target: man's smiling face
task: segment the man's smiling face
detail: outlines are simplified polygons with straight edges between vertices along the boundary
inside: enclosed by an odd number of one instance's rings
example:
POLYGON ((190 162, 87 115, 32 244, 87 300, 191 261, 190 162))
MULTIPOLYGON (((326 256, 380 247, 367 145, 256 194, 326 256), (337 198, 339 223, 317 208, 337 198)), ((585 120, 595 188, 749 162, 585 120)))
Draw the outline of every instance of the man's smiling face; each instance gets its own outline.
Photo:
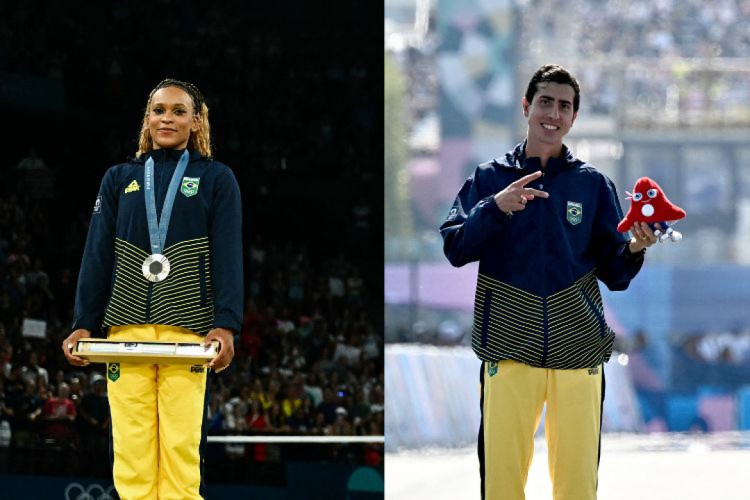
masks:
POLYGON ((528 139, 535 144, 552 146, 553 145, 562 145, 563 137, 568 133, 576 118, 577 114, 573 109, 574 95, 574 88, 567 84, 560 84, 553 82, 542 82, 537 84, 537 91, 534 95, 531 103, 524 97, 522 101, 524 115, 528 121, 528 139))

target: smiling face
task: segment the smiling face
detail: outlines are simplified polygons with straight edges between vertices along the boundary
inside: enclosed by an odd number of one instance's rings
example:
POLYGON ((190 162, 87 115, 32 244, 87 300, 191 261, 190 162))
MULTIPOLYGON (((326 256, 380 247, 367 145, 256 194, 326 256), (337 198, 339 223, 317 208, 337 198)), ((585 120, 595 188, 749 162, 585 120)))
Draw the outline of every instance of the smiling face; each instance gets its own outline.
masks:
POLYGON ((525 96, 522 100, 523 112, 528 121, 527 144, 527 154, 540 154, 552 150, 557 150, 562 147, 563 138, 569 131, 577 116, 573 106, 575 94, 572 85, 550 82, 539 82, 537 86, 537 91, 534 95, 531 104, 525 96))
POLYGON ((177 87, 166 87, 158 90, 153 94, 149 107, 148 125, 154 149, 186 149, 191 132, 196 132, 199 126, 198 121, 195 117, 192 99, 188 93, 177 87))

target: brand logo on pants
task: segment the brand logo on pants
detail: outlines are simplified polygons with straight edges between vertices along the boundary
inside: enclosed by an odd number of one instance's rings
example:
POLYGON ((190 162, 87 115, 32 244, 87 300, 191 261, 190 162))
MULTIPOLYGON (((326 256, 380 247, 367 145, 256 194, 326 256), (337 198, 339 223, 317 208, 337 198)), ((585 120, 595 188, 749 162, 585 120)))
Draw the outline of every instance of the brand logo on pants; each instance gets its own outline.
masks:
POLYGON ((191 365, 190 372, 193 373, 204 373, 205 369, 206 368, 202 365, 193 365, 192 367, 191 365))
POLYGON ((488 363, 488 373, 490 377, 491 377, 497 374, 498 370, 499 367, 498 362, 494 361, 488 363))
POLYGON ((107 369, 108 377, 112 382, 116 382, 120 377, 120 363, 108 363, 107 369))
POLYGON ((588 374, 590 375, 594 375, 599 373, 599 371, 598 367, 596 367, 588 369, 588 374))

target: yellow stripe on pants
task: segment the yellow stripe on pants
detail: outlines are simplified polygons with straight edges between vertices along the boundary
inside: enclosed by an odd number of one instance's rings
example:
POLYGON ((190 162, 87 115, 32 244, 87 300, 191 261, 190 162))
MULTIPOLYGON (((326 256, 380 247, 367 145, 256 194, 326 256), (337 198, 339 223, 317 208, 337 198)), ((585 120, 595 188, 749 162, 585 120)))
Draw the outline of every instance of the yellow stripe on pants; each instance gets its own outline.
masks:
MULTIPOLYGON (((111 414, 114 455, 113 474, 115 487, 122 500, 160 499, 200 499, 201 463, 200 447, 206 385, 206 370, 194 369, 189 365, 164 365, 120 363, 118 377, 108 377, 108 395, 111 414)), ((111 328, 108 338, 114 340, 196 342, 202 341, 203 337, 183 328, 163 325, 130 325, 111 328)))
POLYGON ((545 432, 548 448, 548 462, 554 500, 596 500, 601 414, 603 367, 568 370, 538 368, 504 359, 496 364, 483 363, 483 388, 482 417, 484 454, 482 466, 484 473, 484 498, 488 500, 523 500, 525 486, 534 451, 534 434, 540 422, 543 406, 546 401, 545 432))

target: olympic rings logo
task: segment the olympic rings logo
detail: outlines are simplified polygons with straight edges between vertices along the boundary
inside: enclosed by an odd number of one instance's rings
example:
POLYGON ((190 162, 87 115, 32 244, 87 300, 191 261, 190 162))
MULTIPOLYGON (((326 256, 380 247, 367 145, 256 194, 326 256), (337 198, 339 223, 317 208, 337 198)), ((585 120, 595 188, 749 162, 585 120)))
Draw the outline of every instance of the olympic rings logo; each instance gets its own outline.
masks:
POLYGON ((67 485, 65 489, 65 500, 112 500, 116 499, 113 495, 114 491, 114 485, 110 485, 107 489, 97 484, 92 484, 85 488, 79 483, 74 482, 67 485))

